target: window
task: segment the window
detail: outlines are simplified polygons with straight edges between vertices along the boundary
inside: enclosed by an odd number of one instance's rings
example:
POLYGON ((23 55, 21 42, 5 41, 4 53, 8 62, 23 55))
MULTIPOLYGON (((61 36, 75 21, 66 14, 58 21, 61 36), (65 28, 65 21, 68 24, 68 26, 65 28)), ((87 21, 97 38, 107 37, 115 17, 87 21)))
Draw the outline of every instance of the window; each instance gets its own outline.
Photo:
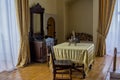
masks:
POLYGON ((20 40, 19 42, 19 37, 18 28, 16 20, 17 20, 16 17, 15 4, 15 0, 0 0, 0 11, 1 9, 0 14, 0 72, 4 71, 13 70, 15 67, 17 63, 18 50, 19 44, 20 40))
POLYGON ((108 34, 106 40, 106 48, 107 54, 109 54, 113 53, 114 47, 116 47, 118 51, 119 54, 120 52, 120 0, 116 0, 116 3, 113 15, 112 20, 108 34))

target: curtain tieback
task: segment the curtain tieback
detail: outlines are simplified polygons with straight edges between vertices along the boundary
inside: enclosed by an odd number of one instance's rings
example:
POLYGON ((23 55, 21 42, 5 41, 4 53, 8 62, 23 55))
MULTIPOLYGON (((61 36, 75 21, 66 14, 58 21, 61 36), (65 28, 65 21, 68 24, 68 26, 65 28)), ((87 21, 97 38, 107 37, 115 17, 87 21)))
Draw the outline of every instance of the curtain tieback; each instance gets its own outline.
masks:
POLYGON ((102 33, 98 32, 97 33, 98 35, 103 38, 106 39, 104 35, 102 33))
POLYGON ((23 35, 23 40, 24 40, 28 39, 28 35, 24 34, 26 35, 23 35))

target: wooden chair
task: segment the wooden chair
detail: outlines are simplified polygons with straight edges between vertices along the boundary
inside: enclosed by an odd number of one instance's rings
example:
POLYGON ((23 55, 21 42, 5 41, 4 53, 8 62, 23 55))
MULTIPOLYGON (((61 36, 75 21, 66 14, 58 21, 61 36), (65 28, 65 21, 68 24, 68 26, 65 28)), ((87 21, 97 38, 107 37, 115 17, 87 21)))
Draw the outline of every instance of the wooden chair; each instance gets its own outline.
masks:
POLYGON ((117 55, 117 48, 114 48, 114 52, 113 63, 113 72, 110 72, 110 80, 120 80, 120 73, 117 73, 116 71, 116 67, 117 55))
POLYGON ((117 48, 114 48, 114 52, 113 65, 113 72, 116 71, 116 65, 117 53, 117 48))
POLYGON ((49 65, 50 53, 51 46, 52 48, 54 45, 54 38, 53 38, 46 36, 45 39, 46 37, 45 41, 46 43, 47 55, 47 61, 49 67, 49 65))
POLYGON ((53 80, 68 80, 72 80, 72 64, 71 60, 56 60, 55 57, 53 49, 51 49, 51 56, 52 60, 53 74, 53 80), (62 74, 60 75, 67 74, 69 75, 69 78, 66 78, 62 79, 64 78, 58 79, 57 79, 56 74, 62 74))
POLYGON ((50 55, 50 46, 46 46, 47 52, 47 62, 49 68, 50 55))

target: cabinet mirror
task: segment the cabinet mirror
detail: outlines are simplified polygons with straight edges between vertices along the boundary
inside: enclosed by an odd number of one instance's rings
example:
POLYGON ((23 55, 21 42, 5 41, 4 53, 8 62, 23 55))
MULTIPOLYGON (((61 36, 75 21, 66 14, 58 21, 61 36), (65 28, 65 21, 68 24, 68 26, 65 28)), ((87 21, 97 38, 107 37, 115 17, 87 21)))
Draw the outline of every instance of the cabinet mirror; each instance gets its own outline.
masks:
POLYGON ((43 22, 43 20, 44 8, 43 8, 38 4, 35 5, 30 8, 30 37, 32 40, 40 38, 39 39, 41 40, 44 36, 43 22))
POLYGON ((33 28, 34 32, 33 30, 34 34, 36 33, 40 33, 41 31, 41 15, 39 14, 35 14, 37 13, 33 14, 33 25, 34 27, 33 28))

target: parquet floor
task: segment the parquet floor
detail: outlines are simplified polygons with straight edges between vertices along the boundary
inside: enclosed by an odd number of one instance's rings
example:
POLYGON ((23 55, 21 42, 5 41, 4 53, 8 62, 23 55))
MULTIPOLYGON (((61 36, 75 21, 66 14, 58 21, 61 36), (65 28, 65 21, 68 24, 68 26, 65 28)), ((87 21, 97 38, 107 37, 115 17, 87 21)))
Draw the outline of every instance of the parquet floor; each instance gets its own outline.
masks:
MULTIPOLYGON (((18 69, 11 72, 4 72, 0 73, 0 80, 52 80, 52 73, 50 69, 47 65, 47 63, 33 63, 35 64, 31 64, 23 68, 18 69)), ((112 57, 111 56, 107 56, 107 55, 103 57, 96 57, 95 62, 93 65, 92 70, 89 71, 87 76, 84 80, 109 80, 109 75, 107 74, 111 71, 109 71, 112 65, 111 66, 112 61, 112 57)), ((72 76, 72 80, 82 80, 84 79, 81 79, 81 73, 79 72, 73 72, 72 76)), ((118 67, 120 68, 120 64, 118 67)))

